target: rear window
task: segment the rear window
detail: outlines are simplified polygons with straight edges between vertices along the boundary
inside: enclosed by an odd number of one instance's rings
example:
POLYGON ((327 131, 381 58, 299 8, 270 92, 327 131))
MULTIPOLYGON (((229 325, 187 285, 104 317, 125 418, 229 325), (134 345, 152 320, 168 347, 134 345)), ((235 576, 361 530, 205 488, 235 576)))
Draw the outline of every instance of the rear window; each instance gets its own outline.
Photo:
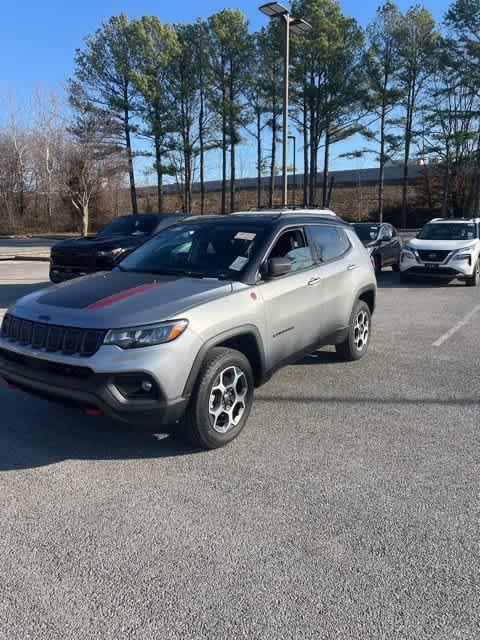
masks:
POLYGON ((367 224, 364 223, 360 224, 353 224, 356 233, 360 240, 365 243, 373 241, 377 239, 380 231, 380 225, 376 224, 367 224))
POLYGON ((130 236, 141 235, 150 235, 155 229, 159 221, 159 219, 155 216, 146 214, 144 215, 119 217, 115 219, 102 230, 98 235, 98 237, 106 237, 114 235, 130 236))

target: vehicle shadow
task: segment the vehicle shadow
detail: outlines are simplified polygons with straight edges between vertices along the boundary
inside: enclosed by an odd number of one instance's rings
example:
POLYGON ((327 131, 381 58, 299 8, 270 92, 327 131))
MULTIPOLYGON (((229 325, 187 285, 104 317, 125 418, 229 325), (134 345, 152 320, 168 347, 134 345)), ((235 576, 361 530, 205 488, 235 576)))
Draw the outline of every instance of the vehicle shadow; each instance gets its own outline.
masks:
POLYGON ((28 396, 19 391, 8 391, 4 385, 0 382, 0 399, 3 417, 0 423, 0 472, 41 467, 60 462, 68 459, 83 460, 114 460, 157 459, 188 455, 202 451, 183 443, 176 434, 175 427, 159 428, 136 427, 112 420, 106 417, 88 417, 79 410, 67 408, 28 396))
POLYGON ((32 284, 12 283, 4 284, 0 284, 0 308, 6 308, 18 299, 24 296, 51 285, 49 281, 39 282, 32 284))
POLYGON ((400 275, 398 272, 388 271, 383 271, 382 273, 377 275, 377 285, 379 289, 422 289, 426 288, 435 289, 439 289, 453 287, 465 287, 465 283, 457 279, 449 280, 436 280, 432 278, 424 278, 418 277, 414 280, 403 282, 400 279, 400 275))
POLYGON ((317 350, 303 357, 299 360, 294 362, 292 366, 305 365, 313 365, 338 363, 342 360, 335 351, 331 351, 317 350))

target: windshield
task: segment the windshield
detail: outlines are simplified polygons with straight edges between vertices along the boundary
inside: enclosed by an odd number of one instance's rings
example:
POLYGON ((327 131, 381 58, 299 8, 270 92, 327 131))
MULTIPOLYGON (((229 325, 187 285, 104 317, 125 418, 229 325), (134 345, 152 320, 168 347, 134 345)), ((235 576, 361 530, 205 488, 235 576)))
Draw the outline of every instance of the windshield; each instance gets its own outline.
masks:
POLYGON ((152 215, 144 214, 145 215, 119 217, 115 219, 100 232, 98 233, 97 237, 109 237, 113 235, 131 236, 138 235, 148 235, 152 233, 158 223, 157 217, 152 215))
POLYGON ((377 239, 379 234, 380 226, 375 224, 369 224, 362 223, 358 224, 353 224, 354 228, 357 235, 363 243, 368 243, 372 242, 377 239))
POLYGON ((246 267, 257 245, 264 235, 264 228, 258 225, 244 224, 237 224, 230 222, 214 221, 175 225, 162 231, 121 262, 121 270, 137 272, 182 274, 197 277, 215 277, 236 279, 241 271, 246 267))
POLYGON ((471 223, 445 223, 428 223, 420 232, 417 237, 418 239, 427 240, 450 240, 455 241, 470 240, 477 237, 476 228, 475 224, 471 223))

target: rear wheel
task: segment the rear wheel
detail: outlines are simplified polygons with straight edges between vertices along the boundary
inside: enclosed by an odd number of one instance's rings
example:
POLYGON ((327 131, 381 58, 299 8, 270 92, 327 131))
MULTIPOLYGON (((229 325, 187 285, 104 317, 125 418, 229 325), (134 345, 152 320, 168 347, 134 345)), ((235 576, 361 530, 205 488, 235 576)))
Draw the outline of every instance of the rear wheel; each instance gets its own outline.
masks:
POLYGON ((478 286, 478 285, 480 281, 480 261, 477 261, 477 262, 474 268, 474 272, 472 276, 466 278, 466 285, 469 286, 478 286))
POLYGON ((369 306, 363 300, 358 300, 355 304, 350 319, 347 338, 341 343, 336 346, 336 350, 340 357, 347 361, 353 361, 358 360, 364 356, 368 348, 371 334, 371 314, 369 306))
POLYGON ((222 447, 238 436, 246 424, 253 402, 254 379, 250 362, 241 352, 226 347, 215 347, 207 356, 201 368, 186 414, 183 425, 183 435, 195 445, 210 449, 222 447))

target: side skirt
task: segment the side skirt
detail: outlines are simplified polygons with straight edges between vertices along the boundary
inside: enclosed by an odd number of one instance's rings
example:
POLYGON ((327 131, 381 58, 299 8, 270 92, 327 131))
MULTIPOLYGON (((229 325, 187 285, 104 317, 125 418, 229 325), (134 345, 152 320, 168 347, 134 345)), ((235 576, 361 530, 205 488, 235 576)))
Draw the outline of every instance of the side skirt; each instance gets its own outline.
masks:
POLYGON ((270 370, 266 371, 260 382, 257 386, 260 386, 264 384, 280 369, 293 363, 297 362, 314 351, 324 346, 340 344, 348 337, 348 327, 346 327, 337 331, 322 339, 291 355, 275 364, 270 370))

